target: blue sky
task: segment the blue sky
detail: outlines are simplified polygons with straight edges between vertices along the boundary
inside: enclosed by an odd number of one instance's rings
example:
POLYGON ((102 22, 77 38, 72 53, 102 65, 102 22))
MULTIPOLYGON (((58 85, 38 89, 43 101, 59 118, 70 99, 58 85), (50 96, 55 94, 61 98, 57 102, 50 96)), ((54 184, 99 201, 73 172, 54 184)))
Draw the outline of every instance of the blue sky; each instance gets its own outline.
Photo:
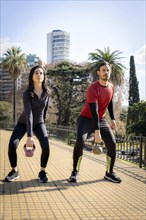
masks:
POLYGON ((71 37, 70 54, 71 61, 82 62, 88 60, 88 54, 91 52, 95 52, 95 49, 99 49, 103 50, 109 46, 111 51, 118 50, 122 52, 122 56, 126 58, 122 62, 127 68, 126 76, 129 76, 129 64, 130 56, 133 55, 135 59, 137 77, 139 82, 140 96, 142 100, 146 100, 146 76, 145 72, 146 34, 145 23, 146 17, 146 1, 144 0, 129 0, 88 1, 54 1, 32 0, 34 1, 26 0, 19 0, 15 1, 11 0, 1 0, 1 33, 0 35, 1 39, 0 44, 1 42, 1 56, 5 51, 5 50, 13 45, 21 46, 23 52, 29 54, 36 54, 46 62, 46 48, 47 34, 53 30, 58 29, 70 32, 71 37))

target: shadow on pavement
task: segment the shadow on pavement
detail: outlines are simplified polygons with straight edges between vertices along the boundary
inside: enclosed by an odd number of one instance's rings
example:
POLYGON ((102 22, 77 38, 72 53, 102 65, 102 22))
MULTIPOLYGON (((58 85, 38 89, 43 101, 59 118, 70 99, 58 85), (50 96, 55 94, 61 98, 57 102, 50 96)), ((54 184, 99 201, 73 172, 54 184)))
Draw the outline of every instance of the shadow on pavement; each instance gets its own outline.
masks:
POLYGON ((67 179, 57 180, 51 180, 46 183, 40 183, 38 179, 34 179, 25 181, 19 181, 17 180, 13 182, 5 182, 4 180, 0 180, 1 184, 0 185, 0 195, 9 195, 25 193, 42 192, 48 192, 57 190, 61 191, 62 190, 66 190, 70 187, 79 187, 77 186, 92 184, 106 181, 107 182, 103 177, 102 179, 96 180, 79 182, 75 183, 69 183, 67 179), (36 190, 33 189, 36 188, 36 190))

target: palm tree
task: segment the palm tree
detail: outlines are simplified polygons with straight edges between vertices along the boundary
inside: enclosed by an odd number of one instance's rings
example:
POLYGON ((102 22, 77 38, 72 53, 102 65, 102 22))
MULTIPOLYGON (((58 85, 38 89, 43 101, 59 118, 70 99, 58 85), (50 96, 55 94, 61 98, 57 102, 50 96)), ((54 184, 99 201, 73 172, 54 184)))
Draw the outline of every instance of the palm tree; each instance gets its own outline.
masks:
POLYGON ((103 51, 99 49, 96 49, 97 52, 95 52, 89 53, 89 60, 94 61, 95 62, 90 63, 87 70, 91 72, 93 77, 93 81, 96 81, 98 78, 97 71, 97 67, 98 63, 102 60, 104 60, 111 64, 112 68, 111 80, 113 84, 117 85, 121 85, 122 82, 124 77, 124 73, 123 70, 127 68, 119 61, 125 57, 120 57, 121 52, 117 50, 112 52, 110 51, 109 47, 103 49, 105 50, 103 51))
POLYGON ((9 72, 10 76, 12 77, 13 83, 13 119, 14 125, 16 122, 16 95, 17 79, 21 73, 25 68, 27 63, 26 59, 25 54, 22 54, 21 51, 20 47, 16 47, 12 46, 11 49, 7 49, 7 50, 3 55, 3 59, 2 63, 3 69, 4 69, 9 72))

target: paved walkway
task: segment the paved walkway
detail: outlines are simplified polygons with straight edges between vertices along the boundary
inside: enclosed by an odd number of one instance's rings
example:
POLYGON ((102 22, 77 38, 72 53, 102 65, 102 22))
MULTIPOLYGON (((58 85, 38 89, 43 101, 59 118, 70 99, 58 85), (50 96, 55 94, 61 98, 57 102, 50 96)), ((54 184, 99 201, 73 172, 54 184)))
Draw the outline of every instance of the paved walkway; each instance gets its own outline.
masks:
POLYGON ((72 220, 130 220, 146 220, 146 211, 145 213, 146 201, 146 189, 145 180, 146 174, 144 170, 136 166, 117 159, 115 169, 116 172, 123 180, 121 184, 117 184, 106 181, 103 177, 105 173, 105 168, 106 164, 104 155, 97 156, 91 153, 93 152, 84 151, 84 156, 82 161, 79 179, 78 183, 68 183, 67 179, 70 175, 72 168, 72 155, 73 147, 67 145, 59 141, 50 140, 50 146, 51 150, 50 159, 46 170, 49 178, 49 182, 45 184, 38 183, 37 176, 39 171, 40 149, 36 138, 35 141, 37 148, 35 154, 32 158, 26 158, 22 147, 26 138, 23 138, 18 149, 18 164, 20 175, 20 179, 11 183, 2 182, 4 178, 10 170, 10 166, 7 155, 7 146, 11 132, 0 130, 0 220, 7 220, 72 220))

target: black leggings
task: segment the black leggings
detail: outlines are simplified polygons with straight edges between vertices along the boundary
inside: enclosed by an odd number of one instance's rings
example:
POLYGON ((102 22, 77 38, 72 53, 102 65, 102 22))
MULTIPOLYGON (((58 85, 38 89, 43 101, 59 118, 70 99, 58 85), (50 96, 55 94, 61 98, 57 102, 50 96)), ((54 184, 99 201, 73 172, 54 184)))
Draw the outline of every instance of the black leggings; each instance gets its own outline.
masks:
MULTIPOLYGON (((8 154, 11 166, 12 167, 16 167, 17 165, 17 154, 16 150, 18 146, 20 141, 25 134, 27 130, 26 125, 18 122, 12 134, 10 139, 9 144, 8 154)), ((45 124, 39 124, 33 127, 33 129, 34 133, 38 139, 40 143, 42 149, 41 160, 40 162, 41 166, 41 167, 45 168, 47 164, 49 157, 50 151, 48 137, 45 124)))
MULTIPOLYGON (((79 171, 81 161, 83 153, 83 148, 85 144, 86 139, 95 131, 95 124, 92 119, 85 118, 81 116, 80 115, 77 121, 77 134, 76 143, 74 148, 73 157, 73 170, 75 171, 79 171)), ((103 119, 101 120, 100 121, 100 129, 102 140, 103 140, 108 151, 107 152, 107 172, 113 172, 113 169, 116 157, 116 144, 114 136, 112 131, 109 125, 106 120, 107 119, 103 119)))

